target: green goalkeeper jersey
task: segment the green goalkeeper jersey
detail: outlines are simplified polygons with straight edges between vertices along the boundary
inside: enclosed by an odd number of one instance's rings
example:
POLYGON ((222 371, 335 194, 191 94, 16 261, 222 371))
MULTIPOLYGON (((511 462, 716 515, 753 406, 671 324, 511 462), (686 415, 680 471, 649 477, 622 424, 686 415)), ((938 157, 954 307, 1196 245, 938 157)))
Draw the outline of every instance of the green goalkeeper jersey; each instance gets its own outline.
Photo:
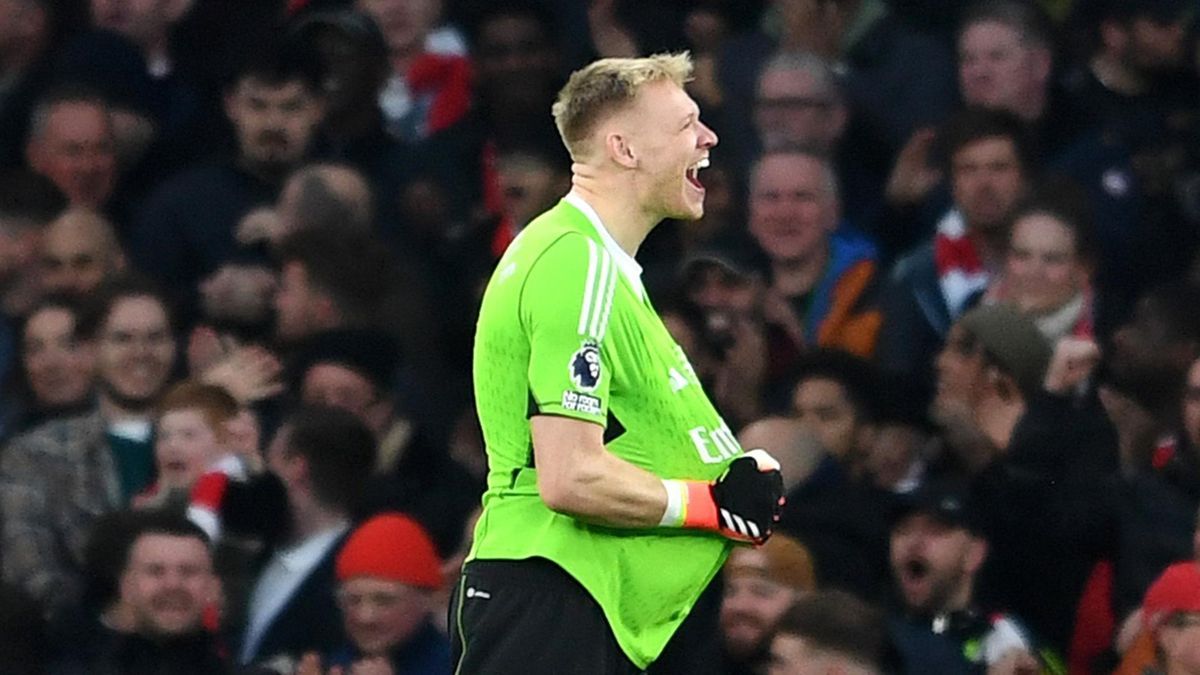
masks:
POLYGON ((541 556, 559 564, 593 596, 603 610, 621 648, 642 669, 655 659, 723 563, 731 544, 715 534, 679 529, 616 529, 588 523, 551 511, 539 497, 528 417, 537 414, 561 415, 604 426, 605 445, 611 453, 662 478, 714 480, 742 449, 706 396, 691 366, 646 297, 637 263, 614 242, 588 204, 572 194, 528 225, 501 258, 485 292, 477 327, 473 364, 474 389, 489 462, 488 486, 469 559, 522 559, 541 556))

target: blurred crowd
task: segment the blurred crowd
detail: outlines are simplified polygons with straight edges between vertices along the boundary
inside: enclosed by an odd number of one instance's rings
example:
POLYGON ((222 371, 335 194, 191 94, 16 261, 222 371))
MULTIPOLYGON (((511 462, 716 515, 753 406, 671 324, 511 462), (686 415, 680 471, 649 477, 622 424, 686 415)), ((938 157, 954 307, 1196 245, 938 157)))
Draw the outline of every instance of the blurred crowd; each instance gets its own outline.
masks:
POLYGON ((739 548, 681 631, 693 662, 657 665, 650 673, 1200 673, 1200 49, 1189 0, 0 0, 0 673, 449 673, 446 610, 489 476, 471 395, 471 344, 480 293, 498 256, 527 223, 570 190, 570 163, 548 111, 568 73, 595 58, 688 50, 696 64, 689 91, 720 140, 700 178, 708 193, 702 220, 662 223, 638 251, 650 297, 743 447, 764 447, 781 461, 789 498, 778 533, 764 548, 739 548))

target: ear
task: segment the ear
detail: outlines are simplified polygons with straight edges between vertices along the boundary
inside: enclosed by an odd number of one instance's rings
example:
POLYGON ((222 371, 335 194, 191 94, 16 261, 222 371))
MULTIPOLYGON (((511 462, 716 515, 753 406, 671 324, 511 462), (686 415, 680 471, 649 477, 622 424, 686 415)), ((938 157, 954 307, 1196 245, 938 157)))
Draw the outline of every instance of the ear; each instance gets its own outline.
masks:
POLYGON ((610 159, 624 168, 629 169, 634 169, 638 167, 640 163, 639 158, 630 144, 627 136, 615 132, 606 134, 604 140, 604 144, 606 152, 610 159))

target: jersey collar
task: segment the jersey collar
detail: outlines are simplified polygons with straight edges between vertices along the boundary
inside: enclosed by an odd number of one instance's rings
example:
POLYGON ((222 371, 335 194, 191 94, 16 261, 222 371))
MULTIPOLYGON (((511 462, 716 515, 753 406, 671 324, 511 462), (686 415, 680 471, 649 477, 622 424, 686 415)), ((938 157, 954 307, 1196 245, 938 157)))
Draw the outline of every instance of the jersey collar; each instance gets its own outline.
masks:
POLYGON ((599 216, 592 206, 585 201, 581 196, 572 191, 567 194, 563 199, 584 214, 599 236, 603 245, 617 263, 619 268, 640 299, 645 301, 646 295, 641 278, 643 270, 638 262, 615 242, 611 235, 604 226, 599 216))

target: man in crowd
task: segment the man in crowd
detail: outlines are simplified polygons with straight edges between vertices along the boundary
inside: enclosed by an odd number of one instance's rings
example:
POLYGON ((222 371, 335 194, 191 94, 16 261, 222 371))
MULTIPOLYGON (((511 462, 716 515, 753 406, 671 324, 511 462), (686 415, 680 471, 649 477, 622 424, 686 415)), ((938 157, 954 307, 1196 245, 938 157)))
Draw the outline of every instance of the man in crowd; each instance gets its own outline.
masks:
POLYGON ((776 535, 761 547, 734 550, 724 568, 725 589, 720 614, 725 675, 759 672, 769 659, 772 636, 781 617, 795 601, 816 588, 817 580, 812 557, 801 543, 786 535, 776 535))
POLYGON ((988 555, 988 541, 981 535, 965 485, 948 477, 926 485, 901 506, 891 532, 890 565, 902 599, 901 612, 891 619, 891 634, 904 662, 905 674, 968 672, 979 665, 991 667, 1003 662, 1020 664, 1026 668, 1037 668, 1035 649, 1025 628, 1009 614, 988 612, 976 604, 974 583, 988 555))
POLYGON ((339 409, 318 407, 302 409, 286 419, 267 452, 267 466, 284 487, 287 503, 287 531, 282 543, 274 547, 251 590, 244 623, 235 619, 228 628, 241 634, 236 642, 238 662, 244 665, 271 661, 293 665, 307 650, 329 651, 344 642, 343 619, 335 599, 335 558, 349 531, 352 514, 357 507, 361 491, 375 464, 376 442, 369 429, 350 413, 339 409))
POLYGON ((154 288, 136 280, 121 279, 106 288, 95 341, 98 399, 93 410, 80 416, 50 421, 12 440, 0 456, 0 490, 2 511, 3 571, 5 580, 24 588, 52 616, 72 608, 80 596, 82 554, 91 524, 97 516, 121 508, 150 483, 154 466, 151 432, 152 410, 170 375, 177 350, 167 303, 154 288))
POLYGON ((1021 122, 1009 113, 969 109, 952 120, 943 132, 953 203, 952 208, 938 221, 936 235, 899 260, 894 267, 882 303, 884 322, 888 329, 882 333, 877 356, 883 368, 927 381, 932 380, 930 366, 952 323, 976 301, 1000 266, 1007 252, 1009 218, 1032 181, 1031 156, 1021 122))
POLYGON ((310 55, 295 46, 262 45, 246 57, 225 92, 224 109, 237 135, 237 155, 219 163, 199 166, 182 173, 160 186, 147 200, 134 219, 129 242, 130 258, 138 269, 176 290, 185 324, 195 318, 197 284, 224 263, 238 256, 262 260, 263 252, 239 250, 235 234, 240 219, 255 207, 274 203, 285 176, 308 156, 310 145, 323 114, 324 99, 320 66, 310 55))
POLYGON ((113 514, 107 525, 95 531, 106 539, 93 542, 93 548, 116 547, 120 550, 107 553, 116 565, 115 576, 98 616, 89 617, 89 630, 75 635, 65 657, 52 671, 66 675, 83 675, 87 673, 150 673, 169 672, 184 675, 217 675, 230 672, 228 661, 204 624, 206 612, 218 605, 221 586, 214 572, 208 537, 198 527, 177 515, 150 511, 113 514))
POLYGON ((98 95, 82 89, 64 87, 45 93, 33 109, 25 151, 28 167, 52 180, 74 206, 98 210, 105 208, 113 194, 118 176, 118 169, 113 128, 107 103, 98 95))
MULTIPOLYGON (((384 513, 367 520, 349 536, 337 557, 336 570, 338 581, 337 599, 345 618, 345 629, 350 642, 327 656, 326 665, 356 670, 374 667, 381 671, 417 675, 440 675, 450 671, 450 651, 447 638, 435 628, 432 621, 435 593, 443 584, 439 560, 432 541, 417 522, 399 513, 384 513)), ((324 675, 318 655, 308 654, 297 671, 297 675, 324 675)))
POLYGON ((848 592, 834 590, 818 590, 801 597, 784 613, 777 626, 771 645, 770 666, 766 672, 770 675, 876 675, 889 671, 895 665, 885 621, 881 612, 848 592))
POLYGON ((85 295, 92 292, 104 282, 125 270, 126 260, 112 225, 104 216, 86 209, 72 208, 62 214, 46 228, 41 245, 41 287, 46 291, 62 291, 85 295))

